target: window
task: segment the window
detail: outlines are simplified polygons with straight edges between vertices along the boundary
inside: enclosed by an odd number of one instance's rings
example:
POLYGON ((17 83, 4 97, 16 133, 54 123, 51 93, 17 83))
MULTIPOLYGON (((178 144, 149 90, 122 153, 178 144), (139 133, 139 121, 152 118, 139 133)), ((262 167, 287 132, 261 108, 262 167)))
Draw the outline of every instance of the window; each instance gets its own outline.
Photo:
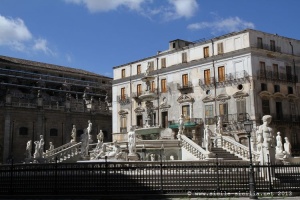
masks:
POLYGON ((223 54, 224 52, 223 47, 223 43, 221 42, 222 43, 218 43, 217 46, 218 50, 218 54, 223 54))
POLYGON ((141 65, 137 65, 137 74, 141 74, 141 65))
POLYGON ((209 47, 207 46, 208 47, 204 47, 203 50, 204 54, 204 58, 210 57, 209 56, 209 47))
POLYGON ((267 84, 263 83, 261 83, 261 91, 267 91, 267 84))
POLYGON ((237 113, 238 121, 244 121, 246 118, 246 102, 243 98, 242 100, 237 100, 236 103, 237 109, 237 113))
POLYGON ((278 65, 277 64, 273 64, 273 79, 278 79, 279 75, 278 77, 279 74, 278 73, 278 65))
POLYGON ((263 42, 261 37, 257 37, 257 48, 263 49, 263 42))
POLYGON ((137 96, 140 96, 142 93, 142 86, 143 85, 139 84, 137 86, 137 96))
POLYGON ((162 93, 166 93, 167 92, 167 88, 166 79, 162 79, 161 82, 161 91, 162 93))
POLYGON ((210 74, 210 69, 206 70, 204 70, 204 79, 205 85, 209 85, 211 83, 210 74))
POLYGON ((292 121, 296 121, 297 120, 297 116, 296 113, 297 115, 296 104, 294 102, 289 102, 290 106, 290 110, 292 121))
POLYGON ((182 54, 182 63, 186 63, 187 61, 187 54, 188 53, 184 52, 182 54))
POLYGON ((292 81, 293 79, 292 74, 292 70, 291 66, 286 66, 286 72, 287 80, 292 81))
POLYGON ((150 72, 154 70, 154 61, 152 61, 148 62, 149 73, 150 72))
POLYGON ((276 51, 275 46, 275 41, 274 40, 270 40, 270 50, 272 51, 276 51))
POLYGON ((24 135, 22 136, 28 135, 28 128, 26 127, 20 127, 19 130, 19 135, 24 135))
POLYGON ((125 87, 123 88, 121 88, 121 100, 125 100, 126 99, 125 92, 125 87))
POLYGON ((125 69, 122 69, 121 73, 121 77, 124 78, 126 76, 125 73, 125 69))
POLYGON ((262 100, 262 114, 265 115, 269 115, 270 113, 270 111, 269 100, 262 100))
POLYGON ((183 106, 182 107, 182 113, 184 116, 185 120, 189 120, 190 118, 190 106, 189 105, 185 105, 183 106))
POLYGON ((143 127, 143 115, 137 115, 136 118, 136 125, 139 127, 143 127))
POLYGON ((214 114, 213 109, 213 105, 205 105, 205 113, 206 123, 204 124, 212 124, 213 122, 214 115, 213 112, 214 114))
POLYGON ((266 77, 266 71, 265 62, 260 62, 260 76, 262 77, 266 77))
POLYGON ((280 86, 278 85, 274 85, 274 93, 279 92, 280 92, 280 86))
POLYGON ((228 121, 228 104, 226 103, 221 103, 223 104, 219 104, 219 115, 223 116, 223 121, 229 122, 228 121))
POLYGON ((168 124, 168 112, 166 111, 161 113, 162 117, 162 128, 167 128, 168 124))
POLYGON ((122 114, 120 121, 120 132, 122 133, 126 133, 127 131, 127 120, 126 116, 123 116, 122 114))
POLYGON ((53 128, 51 129, 50 130, 50 135, 51 137, 58 136, 58 130, 54 128, 53 128))
POLYGON ((219 82, 224 82, 225 80, 225 67, 223 66, 219 67, 218 68, 218 78, 219 82))
POLYGON ((183 87, 187 87, 188 85, 188 74, 183 74, 182 77, 182 85, 183 87))
POLYGON ((288 94, 293 94, 293 87, 288 86, 288 94))
POLYGON ((283 119, 282 104, 282 102, 276 102, 276 119, 279 120, 283 119))
POLYGON ((162 58, 161 61, 161 68, 166 68, 166 58, 162 58))
POLYGON ((155 91, 155 81, 152 81, 150 87, 150 91, 153 92, 155 91))

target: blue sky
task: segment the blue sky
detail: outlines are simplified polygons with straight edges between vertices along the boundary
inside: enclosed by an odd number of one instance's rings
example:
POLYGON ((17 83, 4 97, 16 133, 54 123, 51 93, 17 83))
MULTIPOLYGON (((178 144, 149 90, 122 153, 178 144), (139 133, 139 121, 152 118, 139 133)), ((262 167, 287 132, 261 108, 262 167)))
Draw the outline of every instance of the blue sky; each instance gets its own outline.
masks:
POLYGON ((0 55, 13 57, 48 63, 82 69, 112 77, 113 73, 113 67, 154 55, 159 51, 168 49, 168 42, 175 39, 182 39, 190 41, 218 36, 247 28, 251 28, 300 40, 299 14, 300 0, 171 0, 0 0, 0 55))

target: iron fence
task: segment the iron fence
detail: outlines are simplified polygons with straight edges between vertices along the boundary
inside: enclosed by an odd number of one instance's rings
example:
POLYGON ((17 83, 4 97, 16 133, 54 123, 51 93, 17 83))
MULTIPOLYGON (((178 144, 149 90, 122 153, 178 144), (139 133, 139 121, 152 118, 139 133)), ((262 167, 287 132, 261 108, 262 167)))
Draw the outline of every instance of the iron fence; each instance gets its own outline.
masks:
MULTIPOLYGON (((22 164, 0 165, 0 195, 59 195, 63 194, 82 195, 137 194, 177 194, 200 193, 245 193, 249 192, 249 165, 245 164, 241 165, 235 165, 228 163, 216 162, 172 161, 161 161, 151 162, 108 162, 64 163, 42 164, 22 164)), ((296 192, 300 190, 300 165, 269 165, 264 166, 254 165, 254 174, 257 192, 280 192, 285 191, 292 192, 296 192)))

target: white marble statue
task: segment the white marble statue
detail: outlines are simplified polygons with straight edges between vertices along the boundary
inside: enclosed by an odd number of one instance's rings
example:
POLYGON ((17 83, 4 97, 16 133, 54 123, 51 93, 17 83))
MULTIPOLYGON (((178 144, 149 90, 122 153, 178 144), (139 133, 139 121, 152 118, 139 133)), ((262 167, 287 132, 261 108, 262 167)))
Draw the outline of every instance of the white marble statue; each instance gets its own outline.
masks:
POLYGON ((151 154, 150 157, 151 161, 155 161, 155 154, 151 154))
POLYGON ((52 142, 49 142, 49 147, 48 151, 53 151, 54 150, 54 146, 52 142))
POLYGON ((41 157, 42 159, 44 152, 44 139, 43 135, 40 135, 39 148, 38 146, 39 150, 39 157, 41 157))
POLYGON ((107 153, 105 155, 109 158, 113 158, 111 157, 117 158, 119 157, 121 153, 121 149, 116 139, 115 141, 114 141, 112 146, 107 147, 108 149, 107 148, 107 153))
POLYGON ((262 150, 262 142, 263 142, 261 133, 259 131, 259 127, 257 127, 256 134, 256 142, 257 140, 256 145, 257 152, 259 152, 259 154, 262 150))
POLYGON ((285 153, 285 157, 290 157, 291 155, 291 150, 292 148, 288 138, 287 137, 283 138, 285 139, 284 148, 285 153))
POLYGON ((103 143, 104 135, 101 129, 99 133, 97 136, 98 144, 99 142, 103 143))
POLYGON ((76 141, 76 136, 77 138, 76 131, 77 133, 76 126, 77 125, 73 125, 72 131, 71 134, 72 140, 71 138, 71 143, 77 142, 76 141))
POLYGON ((27 159, 31 159, 32 158, 31 154, 32 148, 32 142, 30 139, 27 143, 26 148, 26 153, 25 154, 27 159))
POLYGON ((206 125, 205 129, 204 130, 204 143, 206 150, 206 151, 210 152, 211 151, 212 143, 211 139, 212 133, 213 132, 209 129, 209 125, 206 125))
POLYGON ((267 165, 268 161, 268 157, 269 155, 269 160, 271 163, 275 163, 275 148, 273 130, 269 125, 271 123, 272 117, 273 116, 267 115, 266 115, 262 117, 263 124, 259 126, 259 130, 258 131, 262 136, 262 148, 260 156, 260 164, 263 165, 267 165))
POLYGON ((81 148, 81 154, 82 156, 86 156, 88 155, 89 143, 89 137, 87 129, 84 129, 84 132, 81 136, 81 143, 82 141, 81 148))
POLYGON ((136 141, 135 132, 133 128, 134 127, 130 127, 130 131, 128 133, 128 145, 129 155, 135 154, 136 150, 136 141))
POLYGON ((280 134, 282 133, 278 132, 277 131, 276 142, 276 154, 282 153, 283 151, 282 139, 280 134))
POLYGON ((217 125, 217 129, 216 130, 218 131, 216 131, 218 135, 222 135, 223 133, 223 123, 221 115, 220 117, 219 115, 217 125))
POLYGON ((90 136, 92 129, 92 125, 91 120, 88 120, 88 123, 87 132, 90 136))
POLYGON ((182 134, 183 133, 184 125, 184 116, 185 115, 181 114, 178 120, 179 126, 178 125, 179 131, 179 133, 182 134))
POLYGON ((34 142, 35 146, 34 158, 39 158, 40 157, 39 150, 39 141, 36 141, 34 142))

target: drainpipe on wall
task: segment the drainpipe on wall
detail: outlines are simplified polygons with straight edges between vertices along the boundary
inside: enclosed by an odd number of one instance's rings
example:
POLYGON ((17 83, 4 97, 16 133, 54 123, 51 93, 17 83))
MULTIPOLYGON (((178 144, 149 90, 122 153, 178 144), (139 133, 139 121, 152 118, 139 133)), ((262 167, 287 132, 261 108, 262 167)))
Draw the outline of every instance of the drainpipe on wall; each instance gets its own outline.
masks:
MULTIPOLYGON (((295 77, 296 75, 296 69, 295 64, 294 53, 293 46, 291 42, 288 43, 290 44, 292 51, 293 61, 294 75, 295 77)), ((296 81, 294 81, 295 85, 296 88, 296 81)))
MULTIPOLYGON (((214 104, 215 102, 214 109, 214 115, 217 116, 217 111, 216 104, 217 106, 216 99, 217 95, 216 90, 216 82, 215 69, 214 58, 212 60, 213 68, 214 84, 214 88, 215 92, 214 90, 215 95, 214 104)), ((212 38, 211 40, 212 46, 212 57, 214 57, 214 42, 212 38)))
MULTIPOLYGON (((159 102, 159 98, 160 100, 159 95, 159 80, 158 65, 159 59, 157 56, 156 61, 157 61, 156 65, 157 79, 157 92, 156 90, 158 98, 157 99, 158 112, 157 113, 157 121, 159 125, 160 121, 160 117, 159 102)), ((159 54, 159 53, 160 52, 156 53, 159 54)))
MULTIPOLYGON (((131 96, 132 92, 132 65, 130 65, 130 93, 129 93, 131 96)), ((133 112, 133 107, 131 102, 130 107, 130 111, 131 109, 130 116, 130 124, 132 127, 132 122, 133 116, 132 118, 133 112)))

